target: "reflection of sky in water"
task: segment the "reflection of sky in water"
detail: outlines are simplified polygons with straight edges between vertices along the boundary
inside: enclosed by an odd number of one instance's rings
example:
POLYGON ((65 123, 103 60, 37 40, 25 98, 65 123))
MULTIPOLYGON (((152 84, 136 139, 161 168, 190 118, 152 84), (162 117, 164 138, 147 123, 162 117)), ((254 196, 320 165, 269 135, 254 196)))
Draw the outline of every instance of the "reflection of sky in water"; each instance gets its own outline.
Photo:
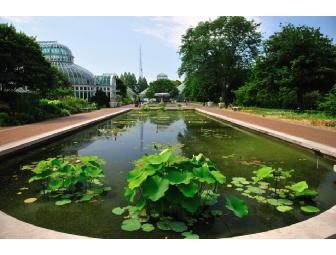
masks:
MULTIPOLYGON (((123 196, 124 188, 127 182, 127 173, 133 166, 133 162, 146 153, 154 153, 153 144, 183 144, 182 154, 189 157, 194 154, 203 153, 216 163, 229 180, 235 176, 252 177, 252 171, 257 169, 261 163, 288 170, 295 169, 293 181, 307 180, 311 187, 316 188, 320 193, 317 200, 319 206, 323 211, 335 204, 336 196, 334 196, 336 175, 332 170, 334 162, 325 158, 321 158, 317 169, 316 156, 311 152, 274 139, 208 118, 193 112, 175 112, 139 114, 130 112, 101 123, 47 145, 28 151, 10 159, 3 161, 0 167, 0 197, 0 208, 7 213, 30 223, 64 232, 100 237, 119 238, 161 238, 167 236, 171 238, 180 236, 169 232, 155 231, 151 233, 146 233, 139 231, 132 233, 119 230, 122 218, 111 214, 112 208, 125 205, 125 200, 123 196), (106 183, 112 187, 111 191, 96 203, 76 203, 59 208, 51 202, 40 200, 28 206, 22 202, 25 198, 35 196, 39 187, 35 184, 27 184, 28 174, 19 170, 20 165, 58 155, 77 154, 84 155, 97 155, 105 159, 107 163, 104 167, 106 175, 106 183), (125 132, 101 133, 99 129, 111 130, 126 129, 125 132), (23 186, 31 187, 20 196, 15 193, 23 186), (11 176, 15 174, 19 175, 17 180, 11 176)), ((212 238, 252 233, 263 231, 291 224, 309 217, 297 210, 284 214, 277 212, 271 206, 258 204, 253 200, 243 198, 248 205, 250 214, 246 218, 240 219, 228 214, 209 222, 195 227, 194 231, 204 238, 212 238)), ((226 212, 223 195, 215 207, 226 212)), ((224 186, 220 190, 237 194, 235 191, 224 186)))

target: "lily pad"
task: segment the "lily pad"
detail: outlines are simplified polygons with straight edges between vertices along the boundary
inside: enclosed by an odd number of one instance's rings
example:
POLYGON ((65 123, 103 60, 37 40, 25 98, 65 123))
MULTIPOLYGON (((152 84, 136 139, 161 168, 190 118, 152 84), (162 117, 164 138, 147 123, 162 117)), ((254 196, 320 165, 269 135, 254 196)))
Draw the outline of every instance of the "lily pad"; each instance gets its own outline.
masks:
POLYGON ((284 205, 279 205, 281 206, 277 206, 276 209, 281 212, 285 212, 289 211, 293 209, 293 207, 284 205))
POLYGON ((56 200, 55 205, 60 206, 64 206, 62 205, 68 204, 72 202, 70 199, 65 199, 61 200, 57 201, 56 200))
POLYGON ((270 198, 272 199, 267 199, 267 201, 270 205, 274 206, 278 206, 283 205, 276 199, 270 198))
POLYGON ((277 200, 280 201, 278 202, 284 205, 289 205, 287 206, 293 205, 293 201, 286 199, 281 199, 277 200))
POLYGON ((215 217, 218 216, 220 216, 224 213, 220 210, 211 210, 211 214, 215 217))
POLYGON ((183 232, 181 235, 185 237, 185 239, 199 239, 199 236, 196 234, 195 234, 191 231, 187 232, 183 232))
POLYGON ((176 221, 171 221, 169 222, 171 230, 173 230, 175 232, 183 232, 187 230, 188 228, 184 222, 176 221))
POLYGON ((307 213, 316 213, 320 211, 320 209, 314 206, 308 205, 304 206, 302 206, 299 208, 303 211, 307 213))
POLYGON ((127 219, 122 222, 121 229, 125 231, 136 231, 140 229, 141 228, 141 224, 139 220, 137 219, 127 219))
POLYGON ((251 193, 260 194, 262 194, 266 192, 264 190, 257 187, 249 186, 248 189, 251 193))
POLYGON ((166 231, 171 230, 169 222, 170 221, 164 220, 162 221, 157 222, 157 227, 161 230, 162 230, 166 231))
POLYGON ((122 215, 125 211, 125 209, 123 208, 117 207, 113 209, 112 212, 113 214, 118 215, 122 215))
POLYGON ((36 198, 28 198, 24 200, 24 203, 33 203, 38 199, 36 198))
POLYGON ((150 232, 154 230, 155 228, 152 224, 148 223, 144 224, 143 224, 141 228, 142 228, 142 230, 146 232, 150 232))

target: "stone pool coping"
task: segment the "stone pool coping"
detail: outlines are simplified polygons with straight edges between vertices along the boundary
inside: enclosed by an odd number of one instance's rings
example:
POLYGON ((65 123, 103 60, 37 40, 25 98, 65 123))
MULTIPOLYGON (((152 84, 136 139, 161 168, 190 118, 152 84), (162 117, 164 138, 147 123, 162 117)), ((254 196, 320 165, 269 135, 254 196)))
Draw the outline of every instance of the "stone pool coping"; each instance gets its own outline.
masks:
MULTIPOLYGON (((35 135, 2 145, 0 147, 0 157, 10 154, 15 152, 47 141, 63 135, 70 132, 81 129, 85 127, 96 123, 109 118, 131 110, 131 108, 120 108, 120 110, 115 111, 82 121, 60 128, 55 129, 50 131, 44 132, 38 135, 35 135)), ((36 123, 42 125, 44 123, 36 123)), ((61 121, 63 119, 58 119, 61 121)))
MULTIPOLYGON (((296 136, 292 135, 282 132, 271 129, 260 125, 256 125, 245 121, 240 120, 225 116, 224 115, 212 112, 196 107, 195 108, 196 111, 215 117, 219 119, 227 121, 249 129, 272 136, 277 138, 312 150, 321 152, 323 154, 336 158, 336 148, 328 145, 308 140, 301 137, 296 136)), ((336 132, 335 134, 335 140, 336 138, 336 132)))
MULTIPOLYGON (((304 221, 285 227, 259 233, 234 237, 237 239, 285 239, 328 238, 336 233, 336 205, 328 210, 316 216, 304 221)), ((70 234, 60 232, 36 226, 17 219, 0 211, 0 238, 19 239, 84 239, 89 237, 70 234)), ((119 111, 108 114, 59 129, 58 129, 12 143, 0 147, 0 156, 5 148, 8 153, 51 139, 64 134, 84 127, 97 122, 130 110, 132 108, 124 108, 119 111)), ((254 130, 274 136, 283 140, 303 146, 312 149, 318 149, 323 153, 336 157, 336 150, 329 146, 313 142, 255 125, 245 122, 233 119, 219 114, 213 113, 198 108, 194 108, 198 111, 254 130)))

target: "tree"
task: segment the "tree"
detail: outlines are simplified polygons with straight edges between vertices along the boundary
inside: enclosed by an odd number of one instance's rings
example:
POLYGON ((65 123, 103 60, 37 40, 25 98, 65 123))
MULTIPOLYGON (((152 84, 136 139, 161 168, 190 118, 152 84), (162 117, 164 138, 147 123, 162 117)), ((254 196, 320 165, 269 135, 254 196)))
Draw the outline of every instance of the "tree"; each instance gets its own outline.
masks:
POLYGON ((181 59, 181 65, 178 72, 180 76, 185 74, 186 95, 192 99, 197 100, 210 100, 217 101, 220 96, 226 98, 226 103, 232 100, 233 94, 230 92, 235 89, 247 80, 251 68, 259 52, 259 47, 261 40, 261 34, 257 30, 260 24, 247 20, 243 17, 220 17, 213 21, 200 22, 195 28, 189 28, 186 33, 182 38, 182 45, 179 52, 181 59))
POLYGON ((103 107, 107 107, 109 106, 109 102, 110 100, 108 96, 107 96, 105 92, 104 92, 100 89, 99 88, 96 92, 96 94, 92 97, 90 98, 90 102, 96 103, 98 106, 103 107))
POLYGON ((143 91, 148 88, 148 84, 146 78, 144 77, 139 77, 138 81, 137 85, 138 84, 137 90, 134 92, 139 93, 143 91))
POLYGON ((118 94, 123 97, 123 98, 127 96, 127 87, 120 78, 116 78, 116 89, 119 90, 118 94))
POLYGON ((58 71, 52 68, 50 63, 43 57, 40 46, 35 40, 35 38, 30 37, 21 32, 16 32, 15 28, 6 24, 0 24, 0 72, 0 84, 2 88, 2 91, 13 91, 18 88, 22 87, 26 87, 30 90, 37 91, 44 95, 48 89, 59 86, 61 82, 59 79, 58 71))
POLYGON ((331 90, 325 95, 324 102, 320 104, 319 108, 322 110, 326 111, 336 116, 336 83, 331 90))
POLYGON ((241 101, 242 97, 246 98, 245 103, 267 107, 278 107, 293 108, 300 107, 300 109, 316 107, 321 94, 325 94, 336 81, 336 47, 332 42, 332 40, 322 34, 319 29, 303 26, 295 26, 290 24, 281 27, 281 31, 274 34, 264 43, 264 55, 258 60, 254 69, 252 78, 246 85, 237 91, 237 99, 241 101), (292 98, 290 104, 287 103, 290 96, 292 98), (241 93, 245 90, 248 94, 241 93))
POLYGON ((173 81, 172 81, 176 87, 177 87, 183 83, 179 80, 175 80, 173 81))
POLYGON ((170 93, 170 97, 172 98, 176 98, 178 95, 178 90, 172 81, 168 80, 157 80, 155 81, 150 83, 147 91, 146 92, 146 97, 149 98, 154 98, 154 94, 157 93, 170 93))
POLYGON ((137 81, 136 77, 134 73, 126 72, 125 73, 120 75, 120 78, 123 82, 123 84, 131 89, 135 92, 138 90, 137 81))

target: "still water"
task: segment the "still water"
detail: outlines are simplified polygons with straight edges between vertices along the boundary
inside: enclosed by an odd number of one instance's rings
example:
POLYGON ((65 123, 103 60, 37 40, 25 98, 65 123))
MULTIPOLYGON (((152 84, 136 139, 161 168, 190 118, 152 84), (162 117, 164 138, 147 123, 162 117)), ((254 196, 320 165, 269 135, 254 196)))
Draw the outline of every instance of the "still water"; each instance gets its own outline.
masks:
MULTIPOLYGON (((110 213, 113 208, 127 205, 123 196, 124 187, 127 183, 127 174, 133 167, 133 162, 146 153, 156 152, 153 144, 179 144, 183 146, 178 152, 190 158, 193 154, 203 153, 216 163, 228 180, 235 176, 250 178, 260 163, 283 169, 294 169, 293 181, 306 180, 310 187, 316 189, 319 193, 315 200, 322 213, 336 203, 336 174, 332 170, 335 160, 318 157, 312 152, 266 136, 245 130, 225 122, 216 120, 192 111, 170 111, 163 113, 152 112, 141 114, 135 111, 131 111, 95 125, 59 140, 1 161, 0 168, 0 209, 11 216, 35 225, 63 232, 101 238, 180 238, 180 234, 157 230, 147 233, 142 231, 126 232, 121 230, 122 217, 110 213), (75 203, 59 207, 45 199, 40 199, 30 205, 23 202, 26 198, 35 197, 41 187, 36 183, 28 184, 29 172, 20 170, 21 166, 36 161, 59 155, 75 155, 96 155, 104 159, 107 163, 104 167, 106 177, 104 182, 113 189, 95 202, 75 203), (126 129, 118 133, 102 134, 98 129, 126 129)), ((306 215, 296 209, 286 213, 277 212, 274 207, 267 204, 259 204, 254 200, 241 196, 235 190, 224 187, 220 190, 238 195, 247 203, 250 215, 241 219, 234 216, 225 209, 225 201, 222 195, 219 199, 219 203, 214 207, 224 211, 224 215, 194 226, 193 231, 203 238, 220 238, 255 233, 289 225, 306 219, 313 215, 306 215)))

